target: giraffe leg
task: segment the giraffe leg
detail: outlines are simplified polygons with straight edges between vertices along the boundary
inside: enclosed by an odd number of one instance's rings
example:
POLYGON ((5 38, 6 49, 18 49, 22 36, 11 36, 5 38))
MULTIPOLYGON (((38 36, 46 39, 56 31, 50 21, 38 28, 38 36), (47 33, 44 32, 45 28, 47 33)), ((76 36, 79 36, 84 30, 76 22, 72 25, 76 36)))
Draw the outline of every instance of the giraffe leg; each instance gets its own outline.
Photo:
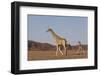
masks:
POLYGON ((64 49, 67 57, 67 50, 65 46, 64 47, 64 49))
POLYGON ((56 57, 58 53, 58 46, 56 46, 56 57))
POLYGON ((67 50, 65 45, 63 44, 64 50, 67 57, 67 50))
POLYGON ((60 48, 61 47, 58 47, 61 54, 63 55, 63 53, 60 48))
POLYGON ((66 57, 67 55, 67 49, 65 49, 66 53, 66 57))

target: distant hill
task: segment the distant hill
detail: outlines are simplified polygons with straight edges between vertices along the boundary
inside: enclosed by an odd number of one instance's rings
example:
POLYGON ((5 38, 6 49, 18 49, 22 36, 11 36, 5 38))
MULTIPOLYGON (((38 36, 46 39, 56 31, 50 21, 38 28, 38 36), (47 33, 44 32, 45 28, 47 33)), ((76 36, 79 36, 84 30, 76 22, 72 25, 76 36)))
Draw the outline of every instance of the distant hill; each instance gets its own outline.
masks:
POLYGON ((48 43, 42 43, 34 41, 28 40, 28 49, 30 50, 34 50, 32 49, 37 50, 56 50, 56 46, 52 45, 48 43))
MULTIPOLYGON (((41 50, 46 51, 51 50, 52 51, 56 50, 56 46, 48 43, 43 43, 34 41, 28 40, 28 50, 30 50, 34 51, 35 50, 40 51, 41 50)), ((77 50, 78 46, 79 45, 76 45, 72 46, 72 49, 77 50)), ((82 45, 83 49, 86 50, 87 50, 88 45, 87 47, 87 45, 82 45)), ((70 48, 70 50, 71 50, 71 49, 70 48)))

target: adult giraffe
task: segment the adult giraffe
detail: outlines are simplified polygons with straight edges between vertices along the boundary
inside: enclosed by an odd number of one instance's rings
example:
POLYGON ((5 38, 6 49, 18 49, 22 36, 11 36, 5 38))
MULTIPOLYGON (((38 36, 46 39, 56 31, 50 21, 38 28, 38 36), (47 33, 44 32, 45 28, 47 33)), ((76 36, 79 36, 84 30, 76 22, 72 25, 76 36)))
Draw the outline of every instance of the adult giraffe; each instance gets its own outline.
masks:
POLYGON ((56 57, 58 53, 59 50, 61 54, 64 55, 61 49, 60 50, 60 46, 63 46, 64 48, 64 50, 66 53, 67 56, 67 42, 65 38, 59 36, 50 28, 46 31, 51 33, 54 40, 56 44, 56 57))

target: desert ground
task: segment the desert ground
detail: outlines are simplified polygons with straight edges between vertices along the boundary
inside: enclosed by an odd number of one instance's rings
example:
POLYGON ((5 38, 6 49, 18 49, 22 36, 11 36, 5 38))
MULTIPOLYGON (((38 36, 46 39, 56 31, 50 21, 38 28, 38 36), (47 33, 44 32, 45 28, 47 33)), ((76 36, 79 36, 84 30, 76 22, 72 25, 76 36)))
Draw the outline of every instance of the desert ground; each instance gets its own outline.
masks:
POLYGON ((76 59, 83 58, 87 58, 88 57, 87 53, 88 55, 87 50, 78 51, 74 50, 68 50, 67 53, 67 57, 65 53, 63 54, 65 55, 61 55, 60 51, 59 53, 58 51, 58 56, 56 56, 56 51, 51 50, 47 51, 36 51, 38 50, 34 51, 30 50, 29 52, 28 50, 28 58, 29 62, 31 60, 46 60, 59 59, 76 59))
POLYGON ((78 46, 76 45, 72 46, 71 45, 72 49, 67 49, 67 56, 66 53, 63 49, 64 48, 61 49, 64 54, 63 56, 58 50, 58 54, 56 57, 56 46, 53 45, 48 43, 42 43, 34 41, 28 41, 28 61, 39 60, 51 60, 55 59, 53 60, 58 59, 78 59, 82 58, 80 59, 84 58, 88 58, 88 51, 87 46, 89 45, 84 44, 86 45, 82 45, 83 49, 82 50, 78 50, 78 46))

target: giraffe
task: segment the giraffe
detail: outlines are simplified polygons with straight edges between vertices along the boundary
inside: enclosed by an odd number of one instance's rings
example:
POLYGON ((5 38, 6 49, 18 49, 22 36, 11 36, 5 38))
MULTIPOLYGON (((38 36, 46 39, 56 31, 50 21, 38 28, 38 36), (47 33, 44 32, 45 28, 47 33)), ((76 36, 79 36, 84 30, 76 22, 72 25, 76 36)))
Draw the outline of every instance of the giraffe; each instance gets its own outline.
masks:
POLYGON ((82 45, 80 41, 78 41, 78 50, 81 51, 83 50, 82 45))
POLYGON ((67 50, 66 45, 67 47, 67 42, 65 38, 59 36, 50 28, 46 31, 51 33, 54 40, 56 44, 56 57, 58 55, 58 51, 63 55, 64 55, 60 48, 60 46, 63 46, 64 48, 64 50, 66 53, 67 56, 67 50))

